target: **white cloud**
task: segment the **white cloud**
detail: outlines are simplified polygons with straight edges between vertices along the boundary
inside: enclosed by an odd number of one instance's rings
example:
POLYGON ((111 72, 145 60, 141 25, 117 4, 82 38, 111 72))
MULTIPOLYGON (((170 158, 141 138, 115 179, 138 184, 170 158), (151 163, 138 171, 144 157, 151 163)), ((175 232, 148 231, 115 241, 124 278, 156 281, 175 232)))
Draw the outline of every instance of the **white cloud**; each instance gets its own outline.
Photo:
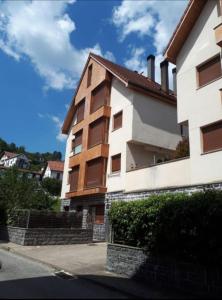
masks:
MULTIPOLYGON (((155 49, 156 61, 156 81, 160 82, 160 72, 159 65, 163 58, 162 53, 168 42, 187 4, 187 0, 173 1, 160 1, 156 0, 144 1, 136 1, 123 0, 122 3, 114 8, 112 17, 112 21, 119 31, 120 41, 122 41, 129 35, 134 33, 141 38, 150 38, 150 43, 152 43, 155 49)), ((146 56, 150 53, 145 53, 145 49, 137 46, 131 47, 130 58, 125 59, 125 64, 128 68, 136 70, 140 72, 144 71, 146 75, 146 56)), ((172 86, 172 79, 170 75, 170 86, 172 86)), ((173 67, 174 66, 170 65, 170 72, 173 67)))
POLYGON ((146 64, 144 59, 143 58, 144 55, 146 51, 145 48, 140 47, 140 48, 133 47, 131 50, 131 58, 128 59, 124 61, 125 66, 130 69, 133 70, 140 72, 138 73, 145 72, 146 68, 146 64))
MULTIPOLYGON (((77 82, 90 51, 94 52, 102 56, 102 51, 99 44, 83 49, 78 49, 71 43, 70 38, 71 33, 76 30, 75 23, 66 12, 69 4, 73 6, 74 0, 68 0, 64 1, 8 1, 0 2, 0 49, 18 61, 24 59, 28 59, 32 64, 37 72, 45 81, 45 89, 51 88, 59 90, 66 88, 74 88, 77 82)), ((103 53, 103 55, 109 57, 113 56, 111 52, 103 53)))
POLYGON ((44 118, 48 119, 54 123, 55 124, 57 133, 56 138, 59 142, 63 142, 66 141, 67 137, 66 135, 62 134, 61 129, 63 125, 63 121, 57 116, 49 114, 45 114, 39 113, 37 114, 39 118, 44 119, 44 118))
POLYGON ((51 115, 53 116, 49 116, 53 122, 54 122, 56 126, 59 131, 56 137, 57 140, 61 142, 62 142, 66 141, 67 137, 67 136, 61 133, 61 130, 63 123, 57 116, 51 115))
POLYGON ((175 27, 187 4, 187 0, 169 1, 160 1, 156 0, 144 1, 139 0, 135 2, 136 1, 123 0, 120 6, 114 7, 113 13, 112 20, 114 24, 119 30, 121 39, 125 39, 129 34, 133 33, 137 33, 141 37, 149 36, 153 38, 157 53, 161 53, 166 45, 175 27))

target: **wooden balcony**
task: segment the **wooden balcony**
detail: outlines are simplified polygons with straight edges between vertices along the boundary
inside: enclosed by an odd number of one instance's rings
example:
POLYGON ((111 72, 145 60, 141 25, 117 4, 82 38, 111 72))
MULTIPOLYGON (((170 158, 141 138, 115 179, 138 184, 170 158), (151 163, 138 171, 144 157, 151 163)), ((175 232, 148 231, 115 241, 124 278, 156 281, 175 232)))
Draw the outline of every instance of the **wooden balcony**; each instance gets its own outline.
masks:
POLYGON ((103 157, 107 158, 108 157, 109 149, 109 145, 107 144, 100 144, 98 145, 93 147, 83 152, 71 157, 69 163, 69 168, 71 168, 80 164, 80 162, 84 161, 88 161, 99 157, 103 157))
POLYGON ((91 195, 96 194, 102 194, 106 193, 107 189, 108 188, 102 187, 98 187, 94 188, 89 188, 77 191, 66 193, 66 198, 71 198, 79 196, 91 195))

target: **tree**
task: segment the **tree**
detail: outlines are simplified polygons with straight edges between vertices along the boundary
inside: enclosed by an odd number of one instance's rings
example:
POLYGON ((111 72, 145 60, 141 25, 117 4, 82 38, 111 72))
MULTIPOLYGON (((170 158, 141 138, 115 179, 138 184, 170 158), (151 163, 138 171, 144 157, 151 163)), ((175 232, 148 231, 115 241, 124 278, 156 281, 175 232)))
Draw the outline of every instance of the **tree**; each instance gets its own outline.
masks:
POLYGON ((175 158, 181 158, 186 157, 190 155, 189 143, 189 139, 187 138, 183 138, 182 141, 179 142, 176 148, 175 155, 174 159, 175 158))
POLYGON ((2 210, 6 210, 9 211, 17 209, 36 209, 40 210, 47 209, 53 209, 54 203, 55 202, 54 197, 52 197, 43 189, 38 181, 34 179, 29 179, 26 174, 19 172, 17 168, 13 167, 8 169, 1 173, 0 178, 0 207, 2 207, 2 210))
POLYGON ((60 180, 52 178, 44 178, 42 181, 42 185, 43 189, 44 189, 50 194, 54 196, 60 196, 61 192, 61 190, 62 184, 60 180))

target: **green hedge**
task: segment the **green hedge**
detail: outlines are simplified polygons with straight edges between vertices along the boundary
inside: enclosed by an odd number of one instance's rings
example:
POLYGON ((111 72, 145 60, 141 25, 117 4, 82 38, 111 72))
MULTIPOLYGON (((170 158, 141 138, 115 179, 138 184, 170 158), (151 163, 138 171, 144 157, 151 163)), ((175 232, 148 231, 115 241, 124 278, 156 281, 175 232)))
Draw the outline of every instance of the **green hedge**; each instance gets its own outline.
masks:
POLYGON ((155 195, 148 198, 150 199, 125 202, 114 202, 109 212, 109 216, 112 226, 114 234, 114 242, 143 248, 150 253, 170 256, 184 260, 208 265, 217 264, 222 264, 222 191, 209 190, 209 191, 194 193, 190 195, 184 193, 155 195))

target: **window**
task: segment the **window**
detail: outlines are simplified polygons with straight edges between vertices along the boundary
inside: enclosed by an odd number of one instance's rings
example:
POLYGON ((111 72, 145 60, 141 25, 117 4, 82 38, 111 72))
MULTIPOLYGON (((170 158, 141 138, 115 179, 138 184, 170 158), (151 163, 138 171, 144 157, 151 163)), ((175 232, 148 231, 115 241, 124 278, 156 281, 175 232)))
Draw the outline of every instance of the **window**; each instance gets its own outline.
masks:
POLYGON ((96 111, 101 107, 107 104, 107 89, 106 84, 102 83, 104 84, 99 85, 94 91, 93 89, 91 100, 91 110, 90 108, 91 113, 92 113, 96 111))
POLYGON ((122 127, 122 111, 118 113, 113 116, 113 130, 114 130, 118 129, 122 127))
POLYGON ((116 154, 118 155, 112 156, 111 161, 111 169, 112 173, 115 172, 119 172, 121 169, 121 154, 116 154))
POLYGON ((103 205, 97 205, 95 208, 95 223, 98 224, 103 224, 104 222, 104 212, 105 206, 103 205))
POLYGON ((56 179, 59 180, 60 180, 60 173, 57 172, 56 175, 56 179))
POLYGON ((84 119, 85 101, 85 99, 83 100, 77 104, 76 110, 74 118, 74 125, 75 125, 80 122, 84 119))
POLYGON ((98 158, 91 161, 88 161, 86 165, 86 174, 85 183, 86 187, 96 187, 103 186, 104 184, 104 179, 105 163, 105 159, 103 158, 98 158))
POLYGON ((87 88, 88 87, 91 85, 92 75, 92 63, 88 68, 87 84, 87 88))
POLYGON ((74 155, 80 153, 82 150, 82 135, 83 131, 82 130, 80 131, 75 134, 75 138, 72 143, 72 150, 74 154, 74 155))
POLYGON ((70 192, 75 191, 77 191, 78 186, 79 170, 79 166, 76 166, 76 168, 75 166, 69 174, 69 180, 70 188, 70 192))
POLYGON ((218 78, 222 75, 221 68, 221 66, 220 55, 217 55, 217 56, 197 67, 198 77, 198 83, 199 87, 200 87, 218 78))
POLYGON ((204 153, 215 150, 222 149, 222 121, 203 127, 201 130, 202 130, 203 142, 203 151, 204 153))
POLYGON ((89 125, 89 133, 88 148, 92 147, 99 144, 105 143, 107 142, 108 124, 108 120, 104 118, 101 118, 97 120, 89 125))

